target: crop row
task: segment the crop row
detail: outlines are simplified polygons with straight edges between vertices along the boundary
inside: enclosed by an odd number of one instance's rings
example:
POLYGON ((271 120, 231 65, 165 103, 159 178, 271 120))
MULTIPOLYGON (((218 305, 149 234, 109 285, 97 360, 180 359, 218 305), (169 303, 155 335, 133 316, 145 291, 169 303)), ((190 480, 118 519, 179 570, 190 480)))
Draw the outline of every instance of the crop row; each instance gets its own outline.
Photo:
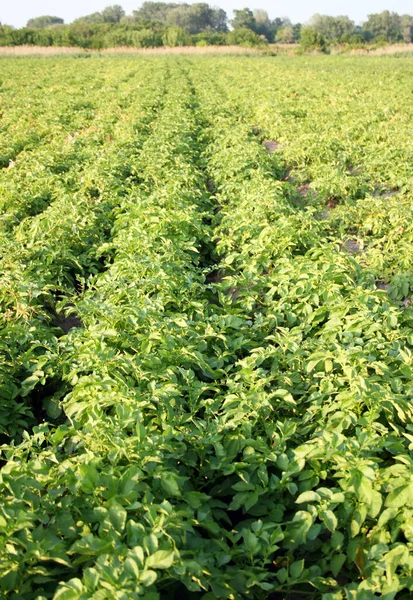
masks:
MULTIPOLYGON (((3 316, 1 350, 2 358, 1 417, 0 421, 1 433, 7 437, 19 439, 22 426, 36 423, 35 410, 42 412, 41 398, 37 398, 38 394, 48 396, 59 382, 60 361, 56 352, 61 329, 71 326, 64 309, 73 306, 77 294, 87 285, 91 276, 105 268, 105 258, 98 250, 110 237, 114 216, 113 211, 135 183, 134 158, 146 134, 148 119, 153 119, 151 107, 162 101, 162 85, 163 73, 159 75, 140 97, 140 111, 138 103, 113 126, 111 143, 100 144, 95 140, 89 141, 88 151, 90 158, 71 175, 69 182, 58 181, 53 184, 54 197, 48 206, 38 214, 28 217, 0 240, 0 251, 4 261, 1 279, 1 300, 3 316), (40 407, 30 406, 40 402, 40 407)), ((28 174, 42 181, 42 166, 36 163, 36 168, 27 160, 20 166, 23 180, 28 174)), ((32 203, 36 191, 29 187, 27 192, 32 203)), ((33 152, 35 162, 39 160, 38 153, 33 152)), ((12 188, 16 182, 12 177, 12 188)))
MULTIPOLYGON (((138 109, 147 79, 147 74, 152 68, 150 63, 141 68, 140 77, 128 69, 112 74, 102 64, 98 75, 93 68, 77 70, 75 65, 66 74, 66 80, 62 81, 61 69, 52 69, 50 73, 40 75, 36 69, 22 77, 17 77, 17 87, 6 68, 3 89, 5 98, 0 139, 5 148, 4 154, 0 154, 0 184, 2 217, 1 227, 7 231, 18 225, 23 219, 40 213, 56 199, 63 195, 70 196, 77 192, 87 193, 92 185, 89 168, 97 163, 99 158, 112 150, 118 129, 126 129, 144 110, 143 105, 138 109)), ((150 117, 150 107, 145 117, 150 117)))

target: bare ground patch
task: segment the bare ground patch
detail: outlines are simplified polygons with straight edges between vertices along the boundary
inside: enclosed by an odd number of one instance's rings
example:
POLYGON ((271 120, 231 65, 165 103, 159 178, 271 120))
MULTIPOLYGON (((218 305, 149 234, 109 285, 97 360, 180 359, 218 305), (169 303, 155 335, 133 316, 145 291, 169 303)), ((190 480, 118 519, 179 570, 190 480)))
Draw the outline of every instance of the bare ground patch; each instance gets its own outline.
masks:
POLYGON ((349 252, 351 254, 360 254, 364 252, 364 250, 362 246, 357 239, 349 239, 344 242, 339 244, 340 250, 349 252))
POLYGON ((281 149, 282 147, 280 143, 274 140, 264 140, 263 142, 262 140, 262 145, 266 150, 269 154, 273 153, 281 149))

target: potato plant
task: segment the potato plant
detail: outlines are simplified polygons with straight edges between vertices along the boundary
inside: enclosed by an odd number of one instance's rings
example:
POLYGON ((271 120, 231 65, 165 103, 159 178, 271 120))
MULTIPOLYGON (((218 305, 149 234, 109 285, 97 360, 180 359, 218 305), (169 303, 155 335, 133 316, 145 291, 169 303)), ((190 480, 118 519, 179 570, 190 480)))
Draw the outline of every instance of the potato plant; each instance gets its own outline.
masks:
POLYGON ((411 256, 411 166, 405 160, 411 144, 406 127, 412 113, 406 76, 412 71, 408 60, 395 58, 302 57, 279 59, 260 57, 175 57, 5 60, 6 124, 16 133, 14 153, 0 175, 6 198, 0 242, 4 264, 0 280, 2 308, 1 351, 0 591, 5 600, 252 599, 389 600, 410 598, 413 589, 412 520, 413 462, 411 256), (13 107, 13 90, 20 78, 30 95, 35 77, 44 74, 44 85, 33 96, 37 109, 51 115, 46 125, 35 119, 36 144, 19 149, 16 121, 25 103, 13 107), (42 185, 50 192, 42 206, 35 203, 42 185), (90 96, 81 85, 95 85, 90 96))

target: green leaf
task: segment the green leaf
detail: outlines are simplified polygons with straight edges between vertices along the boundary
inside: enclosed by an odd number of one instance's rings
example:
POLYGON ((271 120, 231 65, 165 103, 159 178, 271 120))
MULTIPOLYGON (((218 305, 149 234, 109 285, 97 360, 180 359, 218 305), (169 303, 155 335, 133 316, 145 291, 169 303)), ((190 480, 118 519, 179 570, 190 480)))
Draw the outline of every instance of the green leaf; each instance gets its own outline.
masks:
POLYGON ((151 568, 162 569, 166 569, 171 567, 173 563, 174 559, 174 552, 170 550, 158 550, 153 554, 146 559, 146 567, 151 568))
POLYGON ((285 544, 289 549, 293 549, 306 542, 307 535, 312 525, 313 519, 310 513, 303 511, 299 511, 293 516, 293 521, 288 523, 285 530, 285 544))
POLYGON ((338 523, 337 518, 334 513, 330 510, 325 510, 320 513, 320 517, 321 517, 328 530, 333 533, 334 533, 337 527, 338 523))
POLYGON ((338 554, 333 556, 331 560, 331 569, 332 573, 335 577, 340 573, 343 566, 346 561, 346 555, 342 554, 338 554))
POLYGON ((283 584, 288 578, 288 571, 286 568, 282 568, 277 571, 276 572, 276 576, 280 583, 283 584))
POLYGON ((75 578, 66 583, 62 584, 62 586, 58 588, 54 596, 54 600, 78 600, 81 596, 84 591, 86 591, 80 579, 75 578))
POLYGON ((0 588, 6 591, 11 591, 16 588, 17 578, 18 580, 19 572, 16 567, 5 571, 0 575, 0 588))
POLYGON ((303 571, 305 562, 304 559, 303 559, 295 561, 291 564, 289 568, 291 576, 295 579, 299 578, 303 571))
POLYGON ((163 472, 161 475, 161 483, 162 487, 170 496, 179 497, 181 496, 181 491, 179 485, 179 477, 171 472, 163 472))
POLYGON ((380 512, 383 502, 382 496, 381 495, 379 491, 373 490, 372 493, 371 502, 368 511, 368 515, 373 518, 377 517, 377 516, 380 512))
POLYGON ((404 484, 398 487, 390 493, 387 497, 385 502, 385 506, 389 508, 399 508, 406 505, 411 506, 413 503, 413 482, 411 483, 404 484))
POLYGON ((125 562, 124 563, 124 568, 125 572, 129 574, 131 576, 138 581, 140 576, 140 571, 138 566, 136 562, 133 558, 126 558, 125 562))
POLYGON ((372 501, 372 494, 373 490, 371 480, 364 478, 361 473, 355 480, 355 489, 360 501, 370 505, 372 501))
POLYGON ((260 544, 256 535, 252 532, 248 530, 245 530, 243 534, 244 542, 245 542, 245 546, 249 554, 253 555, 257 553, 260 549, 260 544))
POLYGON ((48 415, 51 419, 57 419, 61 416, 62 412, 62 407, 61 409, 60 401, 55 398, 51 397, 49 398, 45 398, 43 401, 43 405, 48 415))
POLYGON ((111 522, 115 530, 119 533, 123 533, 126 523, 127 515, 126 511, 122 506, 113 501, 108 511, 108 515, 111 522))
POLYGON ((296 504, 314 502, 318 502, 322 499, 321 498, 316 492, 310 490, 300 494, 296 500, 296 504))
POLYGON ((154 571, 149 569, 145 569, 142 573, 140 577, 140 582, 146 587, 148 587, 154 584, 157 579, 157 573, 154 571))
POLYGON ((333 369, 333 363, 331 359, 326 359, 324 362, 324 368, 326 373, 330 373, 333 369))

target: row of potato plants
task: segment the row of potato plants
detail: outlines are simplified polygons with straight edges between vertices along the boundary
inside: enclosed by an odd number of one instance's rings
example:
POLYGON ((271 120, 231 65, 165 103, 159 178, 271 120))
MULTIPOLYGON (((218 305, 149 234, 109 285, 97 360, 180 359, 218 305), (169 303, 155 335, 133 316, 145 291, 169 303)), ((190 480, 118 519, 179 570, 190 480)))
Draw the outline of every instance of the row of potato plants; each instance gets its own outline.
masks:
MULTIPOLYGON (((264 387, 287 399, 283 413, 281 401, 277 401, 277 415, 282 414, 282 426, 291 421, 293 434, 282 459, 290 489, 274 502, 290 515, 294 535, 284 537, 284 550, 275 562, 282 567, 276 577, 289 589, 302 590, 300 582, 317 587, 325 598, 360 598, 408 596, 412 588, 411 521, 411 350, 412 346, 410 302, 397 302, 409 294, 409 288, 397 292, 396 283, 409 277, 409 258, 403 255, 411 244, 411 209, 407 184, 403 201, 371 193, 367 198, 344 197, 343 208, 336 207, 328 220, 318 216, 328 201, 314 183, 316 197, 305 204, 297 203, 301 183, 296 172, 306 166, 300 155, 289 155, 289 145, 297 147, 301 124, 291 127, 275 119, 282 111, 285 88, 278 90, 277 102, 271 101, 272 111, 268 109, 269 99, 284 81, 275 79, 276 67, 264 74, 271 83, 268 93, 252 83, 258 71, 256 63, 234 85, 234 70, 220 73, 210 64, 200 74, 200 89, 210 95, 204 78, 222 86, 226 93, 216 101, 220 108, 228 95, 228 131, 219 123, 218 136, 226 136, 226 154, 215 153, 213 158, 225 185, 221 189, 227 212, 221 211, 218 246, 224 255, 222 270, 231 290, 237 290, 237 301, 244 310, 258 309, 267 338, 255 359, 246 362, 249 377, 254 373, 264 387), (265 195, 253 162, 258 149, 251 139, 258 134, 284 143, 286 149, 267 159, 267 171, 282 180, 288 168, 298 178, 274 183, 265 195), (355 254, 344 245, 355 225, 360 225, 357 238, 363 245, 363 233, 373 224, 385 249, 393 248, 390 258, 377 241, 370 252, 355 254), (246 115, 244 137, 235 125, 244 109, 246 115), (394 226, 401 227, 404 240, 394 245, 394 226), (231 173, 239 172, 240 186, 236 195, 231 173), (390 270, 392 278, 388 291, 377 284, 388 279, 390 270), (257 131, 257 114, 261 114, 261 131, 257 131), (277 138, 277 131, 284 129, 285 138, 277 138), (301 560, 298 581, 296 561, 301 560), (288 550, 292 551, 286 564, 285 557, 288 550), (272 198, 269 206, 261 199, 272 198), (388 272, 379 270, 385 262, 388 272)), ((358 150, 372 167, 369 182, 372 188, 377 165, 383 166, 385 159, 377 154, 373 138, 358 150)), ((300 138, 301 154, 308 153, 310 165, 303 180, 307 182, 313 164, 318 164, 321 173, 324 161, 306 145, 306 138, 300 138)), ((248 478, 244 497, 255 493, 260 480, 248 478)), ((302 98, 328 93, 319 81, 302 98)), ((404 149, 403 115, 398 121, 397 143, 404 149)), ((334 114, 319 125, 329 130, 331 145, 334 114)), ((313 115, 305 125, 315 133, 316 121, 313 115)), ((331 164, 326 161, 323 177, 328 181, 331 164)), ((378 75, 365 68, 372 85, 378 75)), ((330 83, 336 72, 330 65, 327 78, 330 83)), ((392 186, 391 177, 384 177, 381 183, 392 186)), ((299 86, 299 76, 289 73, 295 84, 299 86)), ((366 118, 355 110, 353 120, 366 118)), ((391 68, 380 64, 383 73, 391 68)), ((320 108, 308 102, 314 112, 320 108)), ((337 152, 330 161, 340 159, 337 152)), ((327 144, 327 135, 320 141, 327 144)))
MULTIPOLYGON (((192 526, 172 514, 168 524, 164 511, 173 509, 166 499, 180 496, 180 476, 168 464, 174 421, 164 413, 170 408, 159 400, 178 394, 169 379, 168 356, 174 346, 169 338, 181 339, 182 321, 180 310, 188 311, 185 290, 194 297, 193 288, 202 288, 203 273, 198 267, 200 250, 194 244, 203 237, 203 193, 199 192, 202 171, 192 163, 198 141, 192 133, 195 126, 190 92, 178 76, 170 85, 159 118, 150 126, 150 134, 133 166, 140 179, 139 191, 125 195, 117 211, 112 238, 100 247, 101 256, 113 255, 106 272, 99 276, 76 306, 86 327, 83 331, 72 332, 59 346, 65 380, 73 389, 61 404, 68 421, 55 429, 43 424, 12 453, 2 471, 6 530, 9 541, 3 553, 3 591, 12 598, 52 597, 59 581, 70 579, 68 584, 59 588, 55 597, 90 597, 94 592, 108 598, 151 596, 155 580, 161 586, 170 576, 163 576, 164 570, 172 565, 177 541, 181 547, 192 526), (151 356, 151 345, 157 342, 165 359, 157 379, 157 360, 151 356), (39 484, 44 492, 32 494, 39 484), (31 502, 30 517, 24 507, 31 502)), ((198 338, 193 332, 181 345, 188 354, 187 362, 198 361, 195 355, 198 338)), ((195 506, 200 502, 195 492, 185 501, 195 506)), ((194 298, 192 311, 199 312, 203 305, 194 298)), ((174 568, 180 577, 183 567, 178 559, 174 568)), ((183 444, 178 440, 176 453, 183 454, 183 444)))
MULTIPOLYGON (((238 81, 233 72, 226 72, 227 85, 255 123, 269 139, 277 141, 284 166, 285 188, 297 206, 322 219, 331 238, 349 245, 354 251, 356 260, 364 270, 367 264, 374 285, 388 290, 393 300, 409 302, 413 287, 411 246, 412 242, 412 160, 413 145, 408 126, 413 117, 413 111, 410 100, 411 90, 408 82, 413 70, 407 59, 353 58, 325 60, 320 57, 310 63, 306 58, 294 60, 293 70, 289 60, 281 59, 274 68, 266 58, 266 68, 252 63, 238 81)), ((219 71, 221 64, 213 67, 219 71)))
POLYGON ((24 60, 22 64, 4 61, 5 67, 2 72, 2 89, 3 97, 0 136, 0 148, 4 145, 4 151, 0 151, 0 204, 2 215, 0 226, 7 231, 11 230, 25 218, 41 213, 58 197, 79 190, 87 192, 91 182, 83 177, 86 166, 94 163, 106 144, 111 144, 114 127, 126 119, 128 110, 138 101, 145 78, 145 68, 139 78, 128 67, 111 72, 110 65, 96 63, 81 67, 74 61, 62 72, 65 63, 53 65, 49 68, 31 68, 24 60))
MULTIPOLYGON (((133 171, 133 159, 147 132, 147 124, 153 117, 157 104, 161 101, 163 73, 159 71, 150 85, 143 70, 142 77, 130 85, 130 94, 135 100, 133 107, 125 110, 113 123, 110 130, 110 144, 104 131, 113 117, 109 102, 108 115, 93 127, 96 135, 103 137, 104 145, 97 138, 85 139, 88 159, 73 170, 69 182, 56 181, 51 187, 54 197, 48 206, 38 214, 28 216, 2 236, 0 244, 3 266, 1 277, 2 333, 1 345, 2 367, 0 434, 3 439, 21 439, 22 428, 35 424, 38 417, 43 415, 47 400, 57 388, 64 393, 60 380, 61 367, 58 351, 59 338, 63 333, 59 326, 67 322, 65 311, 75 303, 77 294, 86 286, 89 278, 105 266, 97 249, 110 238, 114 216, 113 210, 132 186, 137 176, 133 171)), ((27 155, 19 170, 22 179, 29 173, 44 183, 42 176, 44 166, 39 159, 39 153, 34 152, 33 164, 27 155)), ((30 187, 26 194, 36 194, 30 187)), ((147 72, 153 72, 149 64, 147 72)), ((80 162, 84 156, 79 153, 80 162)))

